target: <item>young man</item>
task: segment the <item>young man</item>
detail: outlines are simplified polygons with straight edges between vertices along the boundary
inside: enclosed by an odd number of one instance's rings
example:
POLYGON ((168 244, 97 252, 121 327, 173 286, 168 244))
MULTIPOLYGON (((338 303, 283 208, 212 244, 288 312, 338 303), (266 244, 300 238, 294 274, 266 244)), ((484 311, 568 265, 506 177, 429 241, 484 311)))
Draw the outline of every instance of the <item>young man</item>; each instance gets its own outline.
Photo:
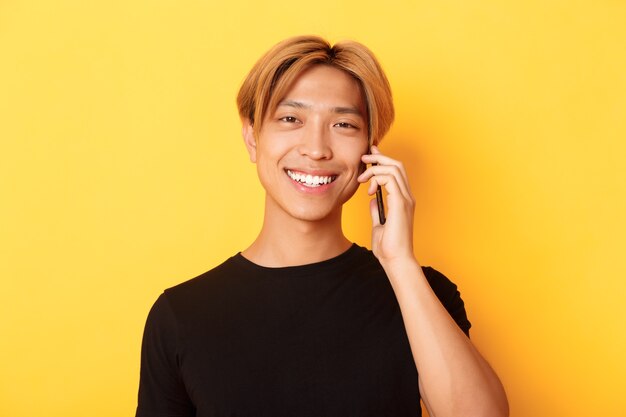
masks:
POLYGON ((256 240, 246 249, 205 274, 163 292, 150 312, 144 335, 137 416, 343 416, 421 416, 420 396, 432 416, 507 416, 507 399, 498 378, 467 337, 470 325, 456 286, 434 269, 420 267, 413 252, 412 239, 414 203, 403 164, 382 154, 375 146, 387 132, 394 114, 388 81, 370 50, 355 42, 343 42, 332 46, 319 37, 297 37, 281 42, 260 59, 245 80, 238 97, 245 145, 266 193, 264 223, 256 240), (387 223, 380 224, 375 199, 371 203, 373 252, 353 244, 343 235, 341 223, 342 206, 365 181, 372 196, 379 185, 387 191, 387 223))

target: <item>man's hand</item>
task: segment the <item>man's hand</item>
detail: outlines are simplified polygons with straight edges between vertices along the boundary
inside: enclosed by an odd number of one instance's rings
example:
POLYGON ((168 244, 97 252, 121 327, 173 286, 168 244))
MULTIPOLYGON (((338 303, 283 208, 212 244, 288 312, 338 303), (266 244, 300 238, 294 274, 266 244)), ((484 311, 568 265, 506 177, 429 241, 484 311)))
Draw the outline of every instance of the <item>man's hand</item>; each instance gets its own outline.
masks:
POLYGON ((370 203, 370 209, 373 223, 372 238, 372 250, 383 266, 399 261, 414 260, 413 247, 413 223, 415 203, 409 186, 407 173, 402 163, 382 154, 376 146, 372 146, 371 150, 372 154, 363 155, 361 159, 365 164, 376 164, 369 167, 358 177, 358 181, 362 183, 369 181, 368 195, 374 195, 379 185, 386 191, 387 209, 387 219, 385 224, 381 226, 378 215, 376 202, 374 198, 370 203))

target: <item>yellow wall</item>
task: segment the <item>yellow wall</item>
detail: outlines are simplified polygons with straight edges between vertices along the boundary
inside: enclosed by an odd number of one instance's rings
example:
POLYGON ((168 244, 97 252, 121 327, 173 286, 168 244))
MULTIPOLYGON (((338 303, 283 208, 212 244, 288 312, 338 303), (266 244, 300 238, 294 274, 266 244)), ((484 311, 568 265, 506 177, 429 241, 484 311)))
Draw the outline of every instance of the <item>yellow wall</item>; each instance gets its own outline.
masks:
MULTIPOLYGON (((381 149, 406 161, 418 203, 415 240, 420 261, 436 266, 460 285, 474 326, 473 340, 499 373, 509 393, 513 416, 622 416, 626 407, 623 378, 626 373, 625 297, 626 129, 626 3, 622 1, 408 1, 318 0, 314 2, 162 1, 4 0, 0 8, 0 416, 131 416, 136 403, 141 332, 149 307, 163 289, 205 271, 250 243, 260 225, 263 195, 241 142, 234 98, 243 76, 259 55, 278 40, 294 34, 317 33, 335 40, 352 37, 370 46, 383 62, 393 86, 399 117, 381 149)), ((353 240, 369 246, 367 200, 363 187, 346 211, 346 227, 353 240)))

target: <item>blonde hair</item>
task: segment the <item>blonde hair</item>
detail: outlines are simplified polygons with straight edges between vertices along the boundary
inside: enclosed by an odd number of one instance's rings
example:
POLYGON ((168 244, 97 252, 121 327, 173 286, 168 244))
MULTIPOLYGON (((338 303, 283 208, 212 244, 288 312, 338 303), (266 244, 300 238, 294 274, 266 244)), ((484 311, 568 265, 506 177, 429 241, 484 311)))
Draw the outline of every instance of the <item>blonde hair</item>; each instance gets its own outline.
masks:
POLYGON ((248 119, 253 126, 257 138, 265 116, 269 113, 273 113, 297 77, 305 70, 314 65, 325 64, 342 70, 353 76, 360 84, 365 97, 368 114, 368 143, 376 145, 388 131, 394 119, 394 109, 390 85, 379 63, 372 52, 362 44, 352 41, 343 41, 331 46, 329 42, 319 36, 299 36, 286 39, 273 47, 258 60, 242 84, 237 97, 237 105, 241 119, 248 119))

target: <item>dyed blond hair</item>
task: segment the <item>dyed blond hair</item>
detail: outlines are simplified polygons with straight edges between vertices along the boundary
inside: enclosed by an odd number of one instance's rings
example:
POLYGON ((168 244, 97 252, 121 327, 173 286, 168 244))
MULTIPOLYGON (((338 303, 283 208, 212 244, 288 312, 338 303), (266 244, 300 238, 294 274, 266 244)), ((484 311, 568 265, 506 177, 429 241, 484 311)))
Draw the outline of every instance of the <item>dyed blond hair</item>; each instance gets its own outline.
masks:
POLYGON ((370 144, 377 145, 388 131, 394 119, 394 109, 390 85, 379 63, 372 52, 362 44, 352 41, 342 41, 333 46, 323 38, 315 36, 299 36, 284 40, 276 45, 258 60, 244 81, 237 96, 237 102, 240 118, 251 121, 257 138, 261 129, 265 116, 274 112, 298 76, 305 70, 314 65, 328 65, 344 71, 353 76, 360 84, 365 98, 368 114, 368 138, 370 144))

